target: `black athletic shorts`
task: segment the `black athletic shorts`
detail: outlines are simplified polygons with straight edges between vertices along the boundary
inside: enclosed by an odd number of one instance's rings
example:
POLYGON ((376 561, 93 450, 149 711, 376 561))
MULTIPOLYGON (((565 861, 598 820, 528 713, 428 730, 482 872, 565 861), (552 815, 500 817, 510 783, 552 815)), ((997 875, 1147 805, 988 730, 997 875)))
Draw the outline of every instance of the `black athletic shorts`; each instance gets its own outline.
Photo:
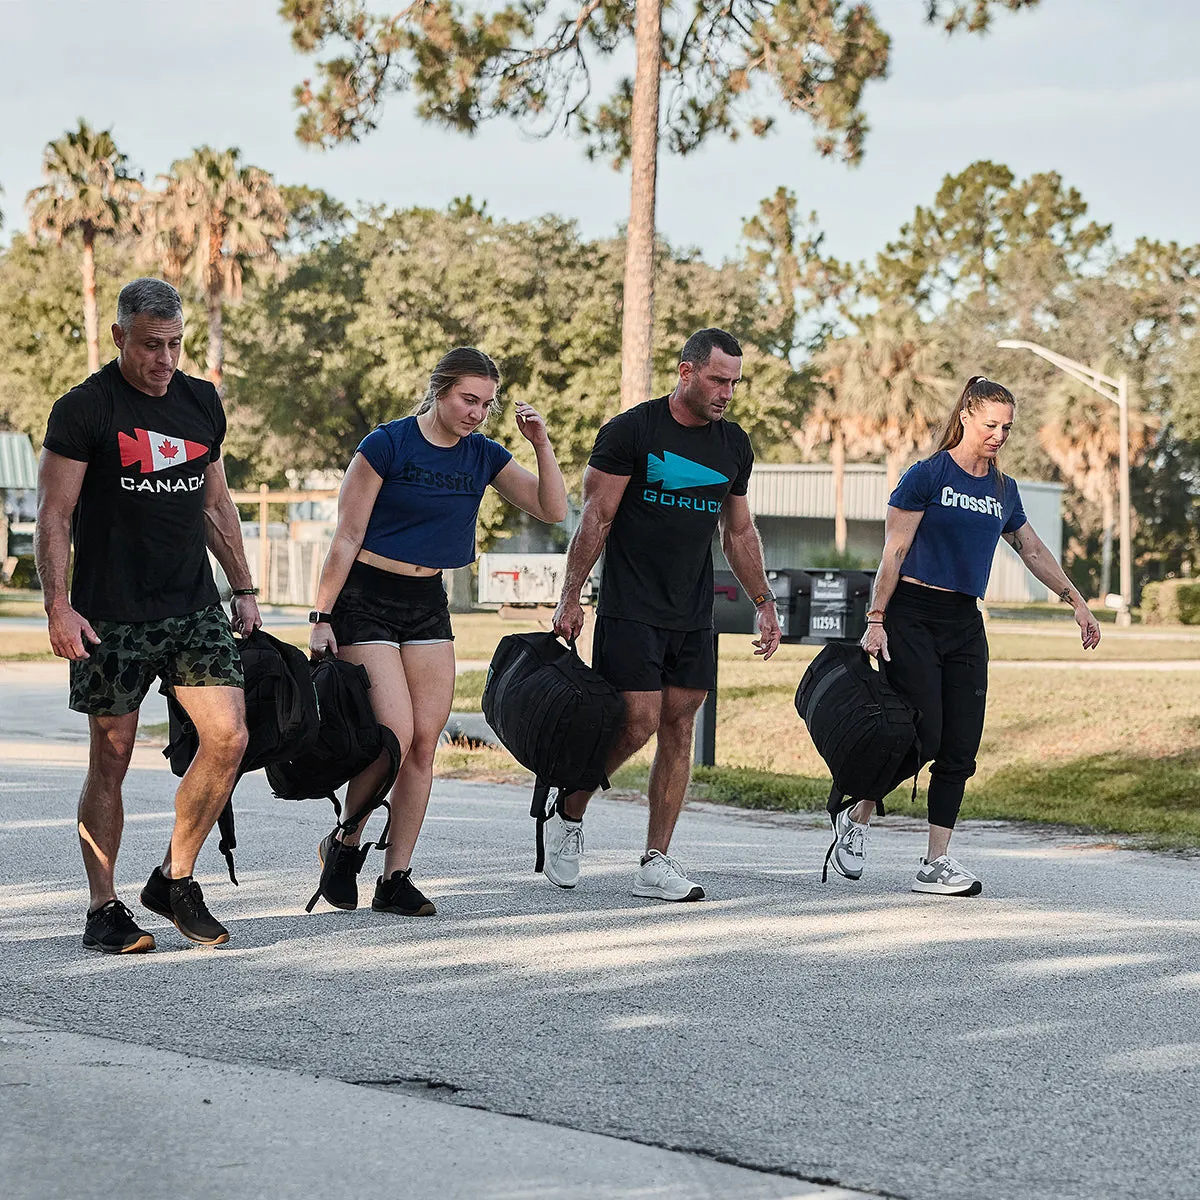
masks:
POLYGON ((713 630, 709 628, 686 631, 664 629, 627 619, 599 616, 596 621, 593 639, 593 667, 614 687, 621 691, 660 691, 667 686, 709 691, 716 684, 716 662, 713 630))
POLYGON ((399 647, 406 644, 429 644, 454 640, 442 575, 418 577, 400 575, 355 561, 331 612, 331 626, 338 645, 367 644, 385 644, 399 647))
POLYGON ((90 622, 101 641, 97 646, 85 641, 90 657, 70 662, 70 709, 95 716, 122 716, 138 710, 156 678, 178 687, 213 686, 243 687, 242 664, 228 618, 219 604, 195 612, 149 622, 128 623, 100 620, 90 622))

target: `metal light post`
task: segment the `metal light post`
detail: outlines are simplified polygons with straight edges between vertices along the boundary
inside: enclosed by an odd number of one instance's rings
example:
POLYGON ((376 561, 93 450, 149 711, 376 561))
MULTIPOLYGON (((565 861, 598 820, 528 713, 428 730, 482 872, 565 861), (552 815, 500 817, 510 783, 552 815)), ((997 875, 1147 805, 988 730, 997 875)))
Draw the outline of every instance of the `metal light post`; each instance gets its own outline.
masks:
POLYGON ((1132 587, 1129 428, 1127 376, 1114 378, 1032 342, 1006 339, 997 343, 998 348, 1027 350, 1041 357, 1117 406, 1119 415, 1119 467, 1120 579, 1121 606, 1117 614, 1117 625, 1127 626, 1131 624, 1132 587))

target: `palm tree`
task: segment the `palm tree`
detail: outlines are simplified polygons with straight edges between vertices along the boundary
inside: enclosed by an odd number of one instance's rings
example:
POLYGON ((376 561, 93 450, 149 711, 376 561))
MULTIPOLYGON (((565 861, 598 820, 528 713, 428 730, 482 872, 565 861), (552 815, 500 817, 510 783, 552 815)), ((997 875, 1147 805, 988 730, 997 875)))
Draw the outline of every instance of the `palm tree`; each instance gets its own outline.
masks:
POLYGON ((218 151, 206 146, 198 148, 189 158, 176 161, 152 200, 153 214, 149 224, 149 240, 168 280, 180 286, 189 279, 206 306, 208 326, 208 376, 220 391, 224 370, 223 305, 242 298, 245 271, 275 268, 279 262, 276 246, 286 233, 287 205, 269 172, 241 163, 238 149, 218 151))
MULTIPOLYGON (((1116 498, 1119 486, 1119 414, 1116 406, 1074 381, 1064 378, 1055 384, 1047 396, 1047 416, 1039 431, 1039 441, 1071 487, 1086 500, 1099 507, 1102 540, 1099 592, 1101 598, 1110 590, 1113 540, 1116 521, 1116 498)), ((1129 416, 1130 463, 1135 466, 1151 443, 1158 424, 1153 415, 1138 411, 1131 402, 1129 416)), ((1101 368, 1105 373, 1120 374, 1120 368, 1109 362, 1101 368)))
POLYGON ((844 470, 847 453, 886 456, 889 491, 896 486, 904 460, 928 444, 944 416, 951 387, 944 375, 944 355, 939 343, 914 314, 890 309, 869 320, 859 333, 831 341, 814 356, 813 366, 822 387, 803 427, 793 434, 793 441, 808 454, 822 444, 829 444, 835 497, 835 545, 839 552, 846 550, 847 531, 844 502, 844 470))
POLYGON ((937 335, 910 310, 891 309, 872 317, 858 334, 830 342, 817 359, 828 380, 836 383, 846 412, 854 415, 863 440, 874 443, 871 452, 885 455, 889 493, 897 484, 904 462, 930 443, 952 399, 953 384, 946 374, 946 356, 937 335))
POLYGON ((78 128, 47 144, 43 158, 43 174, 47 182, 29 192, 26 199, 31 242, 42 236, 52 237, 59 245, 70 234, 78 232, 82 240, 82 276, 84 317, 89 373, 99 370, 99 346, 94 253, 96 236, 116 237, 134 230, 135 201, 141 187, 137 176, 130 171, 127 159, 119 152, 109 130, 96 132, 80 117, 78 128))

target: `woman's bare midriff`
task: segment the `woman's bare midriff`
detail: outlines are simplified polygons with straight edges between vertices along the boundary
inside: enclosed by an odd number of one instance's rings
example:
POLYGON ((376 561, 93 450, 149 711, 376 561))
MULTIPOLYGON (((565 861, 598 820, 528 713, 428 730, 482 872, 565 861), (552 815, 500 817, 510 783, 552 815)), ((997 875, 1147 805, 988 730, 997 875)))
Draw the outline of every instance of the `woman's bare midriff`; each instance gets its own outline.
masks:
POLYGON ((951 593, 954 589, 948 589, 929 584, 915 578, 906 576, 901 576, 901 580, 915 585, 933 590, 937 590, 951 593))
POLYGON ((370 551, 360 550, 355 561, 398 575, 414 577, 428 577, 437 575, 441 573, 441 569, 394 560, 370 551))

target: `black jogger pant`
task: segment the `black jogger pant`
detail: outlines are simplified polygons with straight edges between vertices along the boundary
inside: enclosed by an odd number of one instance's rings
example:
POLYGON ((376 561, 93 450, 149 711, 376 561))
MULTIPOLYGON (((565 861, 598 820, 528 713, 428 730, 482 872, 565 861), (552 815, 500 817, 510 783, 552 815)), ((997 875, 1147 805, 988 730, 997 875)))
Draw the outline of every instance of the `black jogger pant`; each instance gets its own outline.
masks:
POLYGON ((976 771, 976 756, 981 740, 986 706, 988 651, 982 616, 974 596, 922 587, 901 580, 886 610, 886 628, 891 663, 883 664, 888 682, 921 714, 917 725, 922 763, 931 763, 927 813, 931 824, 953 829, 961 805, 966 782, 976 771))

